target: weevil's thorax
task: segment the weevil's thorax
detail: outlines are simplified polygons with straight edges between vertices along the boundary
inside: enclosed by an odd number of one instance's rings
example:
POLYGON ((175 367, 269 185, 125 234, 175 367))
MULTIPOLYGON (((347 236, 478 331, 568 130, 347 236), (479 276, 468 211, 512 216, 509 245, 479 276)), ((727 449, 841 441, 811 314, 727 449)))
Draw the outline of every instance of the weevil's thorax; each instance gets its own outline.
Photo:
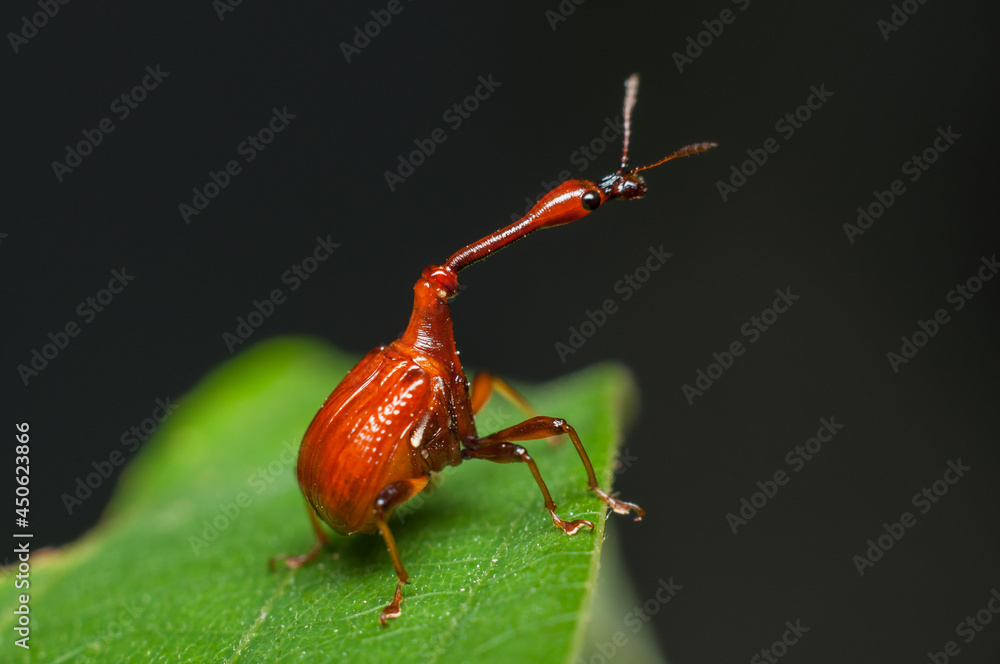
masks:
POLYGON ((457 361, 453 330, 448 299, 458 294, 458 280, 454 272, 446 267, 431 265, 426 268, 414 287, 414 305, 408 326, 398 343, 411 348, 418 353, 429 356, 441 362, 450 363, 453 358, 457 361))
POLYGON ((456 274, 447 267, 432 265, 426 268, 414 287, 414 303, 410 321, 405 332, 392 346, 400 352, 404 353, 427 371, 429 375, 440 378, 452 398, 456 430, 461 437, 475 434, 470 410, 468 382, 458 356, 448 300, 458 293, 459 286, 456 274))

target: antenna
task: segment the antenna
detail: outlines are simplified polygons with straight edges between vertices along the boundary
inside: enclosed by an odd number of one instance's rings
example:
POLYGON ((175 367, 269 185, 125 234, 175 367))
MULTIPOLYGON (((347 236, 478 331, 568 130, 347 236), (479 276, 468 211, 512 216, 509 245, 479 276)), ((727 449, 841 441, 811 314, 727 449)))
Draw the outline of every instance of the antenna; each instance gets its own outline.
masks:
POLYGON ((628 152, 631 129, 631 114, 636 103, 639 83, 639 73, 633 73, 625 82, 626 93, 623 106, 623 125, 624 129, 623 148, 621 163, 618 173, 622 175, 638 173, 655 167, 675 158, 699 153, 718 146, 716 142, 701 142, 685 146, 656 162, 648 165, 632 169, 628 168, 628 152))
POLYGON ((714 142, 701 142, 682 147, 657 162, 644 166, 633 169, 630 173, 636 173, 653 168, 675 158, 687 156, 705 151, 717 147, 718 144, 714 142))
POLYGON ((639 83, 639 77, 638 73, 634 73, 625 81, 626 93, 623 108, 623 124, 624 130, 623 149, 621 163, 619 172, 627 172, 628 155, 631 129, 631 114, 637 100, 637 94, 639 83))

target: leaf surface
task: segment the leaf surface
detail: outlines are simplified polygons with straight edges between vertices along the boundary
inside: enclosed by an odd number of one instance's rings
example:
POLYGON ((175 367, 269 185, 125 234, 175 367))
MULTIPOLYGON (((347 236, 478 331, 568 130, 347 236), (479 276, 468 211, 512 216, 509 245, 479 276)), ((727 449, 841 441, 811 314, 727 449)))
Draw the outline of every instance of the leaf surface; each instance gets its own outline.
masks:
MULTIPOLYGON (((570 661, 582 645, 606 521, 603 505, 586 486, 585 471, 571 444, 527 443, 564 518, 589 518, 597 528, 568 537, 552 524, 529 470, 522 465, 470 461, 442 472, 437 487, 403 506, 390 522, 412 582, 404 588, 403 616, 382 629, 377 617, 395 589, 395 576, 386 548, 378 535, 334 536, 317 563, 295 570, 267 571, 267 560, 276 553, 306 551, 314 540, 294 472, 299 440, 315 412, 356 359, 312 340, 288 337, 260 344, 219 367, 178 402, 178 408, 126 469, 101 524, 78 541, 59 550, 34 553, 31 560, 31 651, 13 646, 15 597, 4 592, 0 622, 5 662, 279 662, 368 661, 468 662, 570 661)), ((607 363, 547 385, 522 388, 539 412, 564 418, 577 428, 604 488, 609 487, 616 450, 636 396, 628 371, 607 363)), ((515 407, 496 395, 476 421, 481 435, 525 419, 515 407)))

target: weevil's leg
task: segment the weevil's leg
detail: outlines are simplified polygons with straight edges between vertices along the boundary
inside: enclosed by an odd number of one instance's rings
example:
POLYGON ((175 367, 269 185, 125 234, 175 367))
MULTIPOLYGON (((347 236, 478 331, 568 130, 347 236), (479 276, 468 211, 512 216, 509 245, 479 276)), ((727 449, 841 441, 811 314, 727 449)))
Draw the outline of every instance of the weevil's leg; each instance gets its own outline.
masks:
POLYGON ((269 568, 274 571, 277 560, 283 560, 286 566, 293 569, 297 568, 316 559, 323 546, 329 541, 329 537, 323 528, 312 505, 307 500, 307 508, 311 523, 317 539, 316 543, 307 553, 299 555, 292 556, 288 554, 279 554, 272 557, 269 561, 269 568))
POLYGON ((473 377, 471 401, 471 411, 476 415, 489 400, 494 390, 519 407, 528 417, 535 417, 537 413, 524 397, 506 381, 486 371, 480 371, 473 377))
MULTIPOLYGON (((507 442, 539 439, 559 434, 568 434, 584 465, 588 476, 588 485, 615 513, 626 514, 633 510, 636 514, 635 520, 640 520, 644 515, 644 510, 635 504, 620 500, 600 489, 592 465, 575 429, 562 419, 542 416, 536 416, 526 421, 480 439, 477 443, 484 445, 502 441, 507 442)), ((536 479, 541 483, 536 471, 536 479)), ((543 493, 547 495, 543 487, 543 493)))
POLYGON ((467 448, 462 450, 463 459, 482 459, 498 463, 522 462, 527 464, 541 491, 545 502, 545 507, 550 513, 554 523, 569 535, 575 534, 582 527, 586 526, 592 531, 594 527, 593 523, 585 519, 565 521, 556 513, 556 506, 534 461, 523 446, 507 442, 491 440, 503 432, 499 433, 477 441, 474 447, 467 448))
POLYGON ((387 545, 398 579, 396 590, 392 602, 383 609, 378 619, 384 627, 388 620, 397 618, 401 615, 402 585, 409 582, 408 574, 403 566, 395 540, 387 523, 393 512, 401 505, 421 491, 427 485, 430 476, 424 476, 416 478, 394 482, 383 488, 379 493, 375 501, 374 514, 375 521, 379 531, 387 545))
MULTIPOLYGON (((486 371, 480 371, 474 376, 472 385, 471 408, 473 414, 477 414, 488 402, 494 390, 519 407, 526 416, 535 418, 539 414, 519 392, 503 379, 486 371)), ((560 442, 559 437, 551 436, 547 440, 554 445, 560 442)))

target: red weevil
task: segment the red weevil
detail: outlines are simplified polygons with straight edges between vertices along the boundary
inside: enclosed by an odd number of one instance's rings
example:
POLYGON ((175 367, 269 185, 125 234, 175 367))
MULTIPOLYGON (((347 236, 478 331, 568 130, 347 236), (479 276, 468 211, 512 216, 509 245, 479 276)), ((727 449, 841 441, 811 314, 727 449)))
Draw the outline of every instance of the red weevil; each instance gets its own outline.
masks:
POLYGON ((635 512, 637 521, 645 514, 639 506, 616 498, 600 488, 590 460, 573 426, 559 418, 537 416, 482 438, 478 435, 473 416, 484 406, 494 388, 531 413, 525 401, 505 381, 485 372, 478 373, 470 387, 456 351, 448 300, 459 292, 458 272, 535 231, 577 221, 612 199, 635 199, 643 196, 647 188, 639 173, 677 157, 699 153, 715 146, 714 142, 687 145, 655 163, 637 168, 627 166, 631 112, 636 100, 638 77, 635 73, 627 80, 623 116, 623 152, 619 169, 598 183, 573 179, 550 190, 522 219, 456 252, 442 265, 428 265, 414 287, 415 297, 410 322, 400 339, 370 351, 345 377, 322 406, 305 433, 298 458, 297 477, 306 499, 317 542, 309 552, 296 556, 278 556, 293 569, 315 559, 328 539, 320 520, 342 535, 379 532, 385 541, 399 580, 393 599, 380 613, 381 624, 401 615, 402 586, 409 580, 388 522, 394 510, 427 487, 433 473, 471 458, 501 463, 526 463, 541 491, 544 504, 556 526, 572 536, 583 527, 594 529, 590 520, 562 520, 533 458, 518 442, 568 434, 586 469, 588 486, 617 514, 635 512))

